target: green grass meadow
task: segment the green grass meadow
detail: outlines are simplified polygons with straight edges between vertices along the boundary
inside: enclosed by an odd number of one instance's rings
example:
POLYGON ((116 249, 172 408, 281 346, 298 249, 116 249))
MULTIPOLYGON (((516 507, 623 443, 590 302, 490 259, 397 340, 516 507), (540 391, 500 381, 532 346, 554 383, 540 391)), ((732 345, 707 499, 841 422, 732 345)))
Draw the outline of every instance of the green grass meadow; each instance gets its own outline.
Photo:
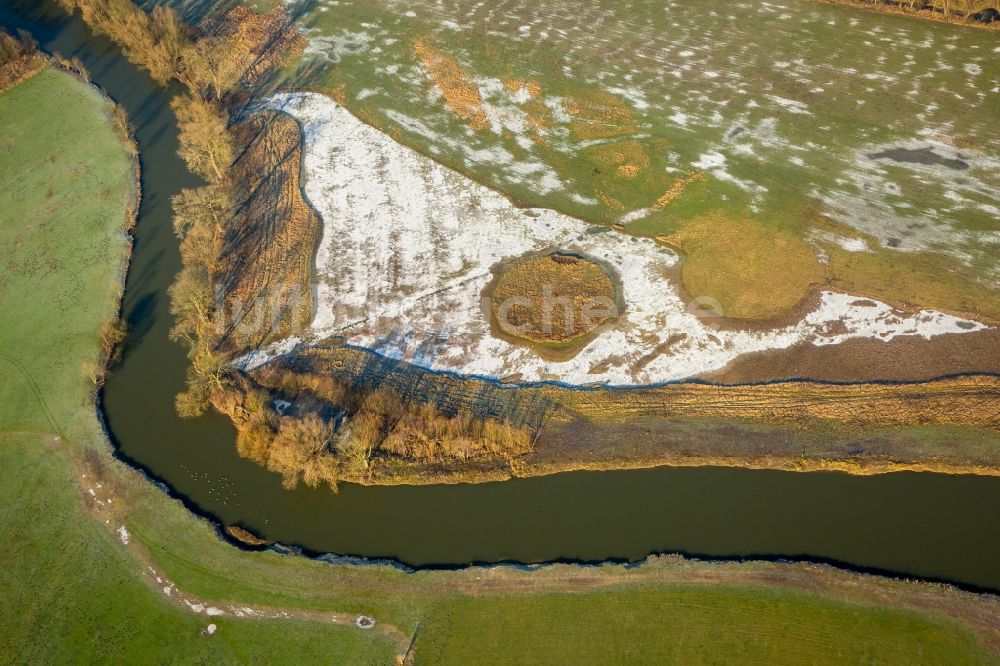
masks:
MULTIPOLYGON (((107 105, 97 92, 52 67, 0 96, 0 216, 4 269, 0 277, 0 308, 5 314, 0 332, 0 347, 6 376, 13 378, 25 371, 45 393, 45 400, 62 427, 72 428, 90 416, 81 409, 90 398, 83 365, 98 360, 94 334, 113 312, 126 260, 128 242, 125 232, 126 214, 133 188, 130 160, 109 118, 107 105)), ((37 407, 37 399, 20 379, 0 385, 0 421, 7 430, 52 430, 52 426, 37 407)))
POLYGON ((952 625, 938 624, 918 615, 841 604, 803 593, 762 589, 679 586, 673 589, 641 588, 628 591, 461 600, 442 607, 427 618, 416 645, 417 662, 430 664, 579 663, 709 664, 714 663, 765 664, 912 664, 919 663, 978 664, 986 657, 970 637, 954 633, 952 625))
MULTIPOLYGON (((84 365, 97 360, 97 334, 102 322, 113 315, 126 255, 125 214, 133 189, 131 162, 110 120, 107 103, 95 90, 63 72, 51 68, 0 95, 0 241, 5 267, 0 283, 0 357, 4 380, 0 385, 0 619, 0 663, 273 663, 293 658, 304 663, 389 663, 396 646, 380 636, 320 623, 211 619, 219 628, 212 637, 202 633, 211 620, 171 605, 140 576, 139 565, 122 547, 114 531, 98 523, 85 507, 76 460, 85 447, 111 459, 97 421, 84 365)), ((148 485, 146 494, 160 494, 148 485)))

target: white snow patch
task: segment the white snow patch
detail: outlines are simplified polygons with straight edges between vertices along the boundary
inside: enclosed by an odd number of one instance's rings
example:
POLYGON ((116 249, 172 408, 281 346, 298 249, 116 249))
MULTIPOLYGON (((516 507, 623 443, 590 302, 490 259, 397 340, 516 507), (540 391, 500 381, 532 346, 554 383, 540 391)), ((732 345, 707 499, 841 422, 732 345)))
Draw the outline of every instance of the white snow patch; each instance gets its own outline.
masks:
POLYGON ((866 252, 871 251, 868 246, 867 242, 863 239, 846 237, 823 230, 817 230, 812 231, 809 235, 811 239, 828 242, 836 245, 849 252, 866 252))
POLYGON ((608 87, 608 92, 626 99, 638 110, 644 110, 649 108, 649 104, 643 91, 636 88, 608 87))
POLYGON ((781 107, 793 114, 798 114, 811 115, 807 105, 802 102, 785 98, 775 95, 767 95, 768 98, 781 107))
POLYGON ((977 322, 972 322, 931 310, 924 310, 912 315, 902 315, 884 303, 845 294, 835 294, 828 298, 825 294, 822 315, 816 317, 816 311, 804 319, 817 325, 817 334, 812 344, 819 346, 839 344, 856 337, 876 338, 887 341, 899 336, 914 335, 927 339, 946 333, 985 330, 986 326, 977 322), (835 333, 819 319, 829 322, 840 322, 847 331, 835 333))
POLYGON ((584 196, 576 192, 574 192, 569 195, 570 199, 576 203, 583 205, 596 205, 600 202, 596 198, 584 196))
MULTIPOLYGON (((348 343, 427 368, 471 376, 513 378, 523 381, 551 380, 574 384, 642 385, 689 377, 721 368, 743 354, 808 342, 825 345, 860 336, 890 339, 899 335, 930 336, 983 329, 982 324, 927 311, 910 316, 886 306, 861 307, 854 296, 822 291, 818 307, 797 324, 769 331, 717 330, 707 327, 683 302, 665 275, 679 257, 653 241, 592 227, 551 210, 520 210, 501 195, 401 145, 358 119, 327 97, 314 93, 290 93, 273 96, 269 104, 294 116, 303 126, 306 144, 303 166, 306 193, 323 220, 323 235, 317 255, 317 313, 304 340, 278 342, 263 355, 341 335, 348 343), (611 267, 622 281, 625 309, 616 324, 596 337, 573 358, 560 362, 544 360, 531 350, 494 337, 480 297, 492 277, 491 268, 504 259, 551 248, 598 258, 611 267), (844 321, 848 333, 830 334, 836 321, 844 321)), ((718 172, 725 166, 725 155, 708 151, 694 165, 718 172)))
POLYGON ((314 30, 304 30, 304 34, 308 36, 308 44, 304 50, 304 55, 322 59, 334 64, 339 63, 342 57, 368 46, 375 39, 367 33, 345 31, 337 35, 325 36, 309 36, 314 30))
POLYGON ((116 530, 122 543, 126 545, 130 543, 130 535, 128 531, 124 525, 122 525, 116 530))
POLYGON ((726 162, 725 156, 717 152, 711 152, 700 155, 699 160, 692 163, 692 166, 704 170, 710 170, 720 168, 725 166, 726 162))

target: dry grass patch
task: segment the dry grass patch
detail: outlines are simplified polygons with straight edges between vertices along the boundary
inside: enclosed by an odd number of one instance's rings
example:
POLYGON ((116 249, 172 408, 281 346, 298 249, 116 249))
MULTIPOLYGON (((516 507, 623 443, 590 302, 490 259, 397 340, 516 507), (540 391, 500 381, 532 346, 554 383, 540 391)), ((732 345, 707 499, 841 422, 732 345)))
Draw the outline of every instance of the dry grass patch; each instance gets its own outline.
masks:
POLYGON ((563 98, 564 111, 574 118, 569 125, 572 139, 578 141, 635 134, 635 112, 624 100, 612 94, 598 90, 587 90, 563 98))
POLYGON ((655 201, 654 208, 664 208, 677 198, 692 184, 705 179, 707 175, 702 171, 693 171, 675 180, 671 186, 655 201))
POLYGON ((801 239, 769 229, 761 223, 746 219, 733 220, 716 216, 700 218, 669 235, 658 236, 657 240, 682 251, 685 257, 681 272, 683 286, 689 297, 710 297, 718 301, 726 317, 761 320, 779 318, 797 306, 808 294, 810 286, 823 281, 824 271, 814 251, 801 239))
POLYGON ((262 114, 245 121, 237 130, 238 138, 246 147, 234 165, 239 223, 229 231, 220 274, 225 283, 228 306, 236 324, 227 341, 237 346, 260 343, 263 339, 288 334, 307 324, 311 314, 310 289, 313 253, 321 230, 319 220, 301 195, 299 176, 301 156, 299 129, 292 119, 281 114, 262 114))
POLYGON ((494 323, 507 335, 540 344, 567 345, 592 332, 618 315, 615 286, 608 272, 598 264, 584 258, 573 255, 556 253, 523 259, 502 270, 494 283, 491 306, 494 323))
POLYGON ((632 179, 649 169, 651 161, 644 145, 636 140, 627 140, 610 144, 606 144, 590 147, 583 151, 589 160, 602 168, 607 169, 610 175, 615 175, 620 178, 632 179))
POLYGON ((503 84, 506 90, 511 94, 515 94, 522 89, 526 89, 531 98, 537 98, 541 93, 541 87, 538 81, 532 80, 526 80, 508 77, 503 79, 503 84))
POLYGON ((464 119, 477 131, 487 129, 489 124, 478 88, 474 82, 470 73, 453 57, 422 39, 415 39, 413 45, 414 51, 434 83, 443 95, 448 105, 455 114, 464 119))

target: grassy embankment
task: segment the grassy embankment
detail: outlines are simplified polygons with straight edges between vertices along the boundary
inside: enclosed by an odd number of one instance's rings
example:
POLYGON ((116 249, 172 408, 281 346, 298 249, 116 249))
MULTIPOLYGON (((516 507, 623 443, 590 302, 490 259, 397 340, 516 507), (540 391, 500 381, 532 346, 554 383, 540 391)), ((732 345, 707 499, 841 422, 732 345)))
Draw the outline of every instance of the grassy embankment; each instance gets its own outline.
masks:
POLYGON ((0 339, 10 378, 0 389, 0 497, 5 508, 0 553, 3 562, 0 637, 2 661, 182 661, 245 662, 290 659, 306 662, 387 663, 404 647, 396 635, 330 626, 329 615, 366 613, 416 635, 415 657, 436 663, 518 657, 547 663, 573 657, 595 662, 626 657, 735 661, 792 655, 811 662, 872 660, 887 663, 988 663, 1000 648, 1000 603, 944 587, 858 576, 823 567, 758 563, 713 565, 663 557, 638 569, 557 567, 531 572, 504 569, 408 574, 389 567, 332 565, 270 553, 244 553, 221 542, 210 527, 114 458, 95 417, 92 383, 83 367, 99 358, 99 330, 115 313, 128 247, 124 229, 134 188, 131 163, 109 121, 106 104, 95 91, 63 73, 50 70, 0 95, 0 124, 7 134, 0 158, 0 235, 10 270, 0 292, 6 315, 0 339), (205 616, 183 606, 191 594, 220 606, 283 607, 291 619, 266 621, 205 616), (203 633, 210 622, 218 626, 213 636, 203 633))

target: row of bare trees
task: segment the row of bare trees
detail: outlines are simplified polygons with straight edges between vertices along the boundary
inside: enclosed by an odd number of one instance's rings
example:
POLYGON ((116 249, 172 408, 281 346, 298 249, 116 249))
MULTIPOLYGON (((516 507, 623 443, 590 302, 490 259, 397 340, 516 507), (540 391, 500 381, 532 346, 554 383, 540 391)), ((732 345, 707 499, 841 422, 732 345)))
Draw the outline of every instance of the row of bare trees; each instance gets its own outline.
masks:
POLYGON ((1000 0, 839 0, 852 4, 856 4, 897 10, 901 9, 912 13, 936 13, 946 18, 973 21, 989 22, 1000 21, 1000 0))
POLYGON ((279 11, 273 20, 254 24, 255 30, 240 30, 239 22, 255 15, 241 8, 233 14, 234 23, 217 20, 216 25, 229 26, 229 30, 201 30, 185 24, 171 7, 158 6, 149 14, 129 0, 57 0, 67 11, 78 12, 93 31, 117 43, 130 61, 147 71, 161 86, 175 80, 183 84, 186 91, 171 100, 179 128, 179 153, 190 171, 207 181, 202 187, 186 189, 174 198, 174 228, 180 239, 183 267, 170 291, 175 324, 170 334, 188 347, 191 360, 187 390, 177 398, 177 408, 183 416, 203 414, 213 393, 227 389, 226 359, 215 351, 214 290, 227 227, 233 218, 232 190, 228 171, 235 154, 227 96, 238 95, 248 73, 259 65, 264 44, 276 44, 267 28, 295 32, 279 11))
POLYGON ((119 44, 130 61, 146 70, 161 85, 175 79, 185 84, 192 93, 203 94, 208 91, 218 100, 225 91, 233 89, 243 74, 242 61, 245 54, 221 37, 196 35, 170 7, 158 6, 149 14, 129 0, 57 0, 66 11, 79 11, 83 19, 93 31, 108 37, 119 44))

